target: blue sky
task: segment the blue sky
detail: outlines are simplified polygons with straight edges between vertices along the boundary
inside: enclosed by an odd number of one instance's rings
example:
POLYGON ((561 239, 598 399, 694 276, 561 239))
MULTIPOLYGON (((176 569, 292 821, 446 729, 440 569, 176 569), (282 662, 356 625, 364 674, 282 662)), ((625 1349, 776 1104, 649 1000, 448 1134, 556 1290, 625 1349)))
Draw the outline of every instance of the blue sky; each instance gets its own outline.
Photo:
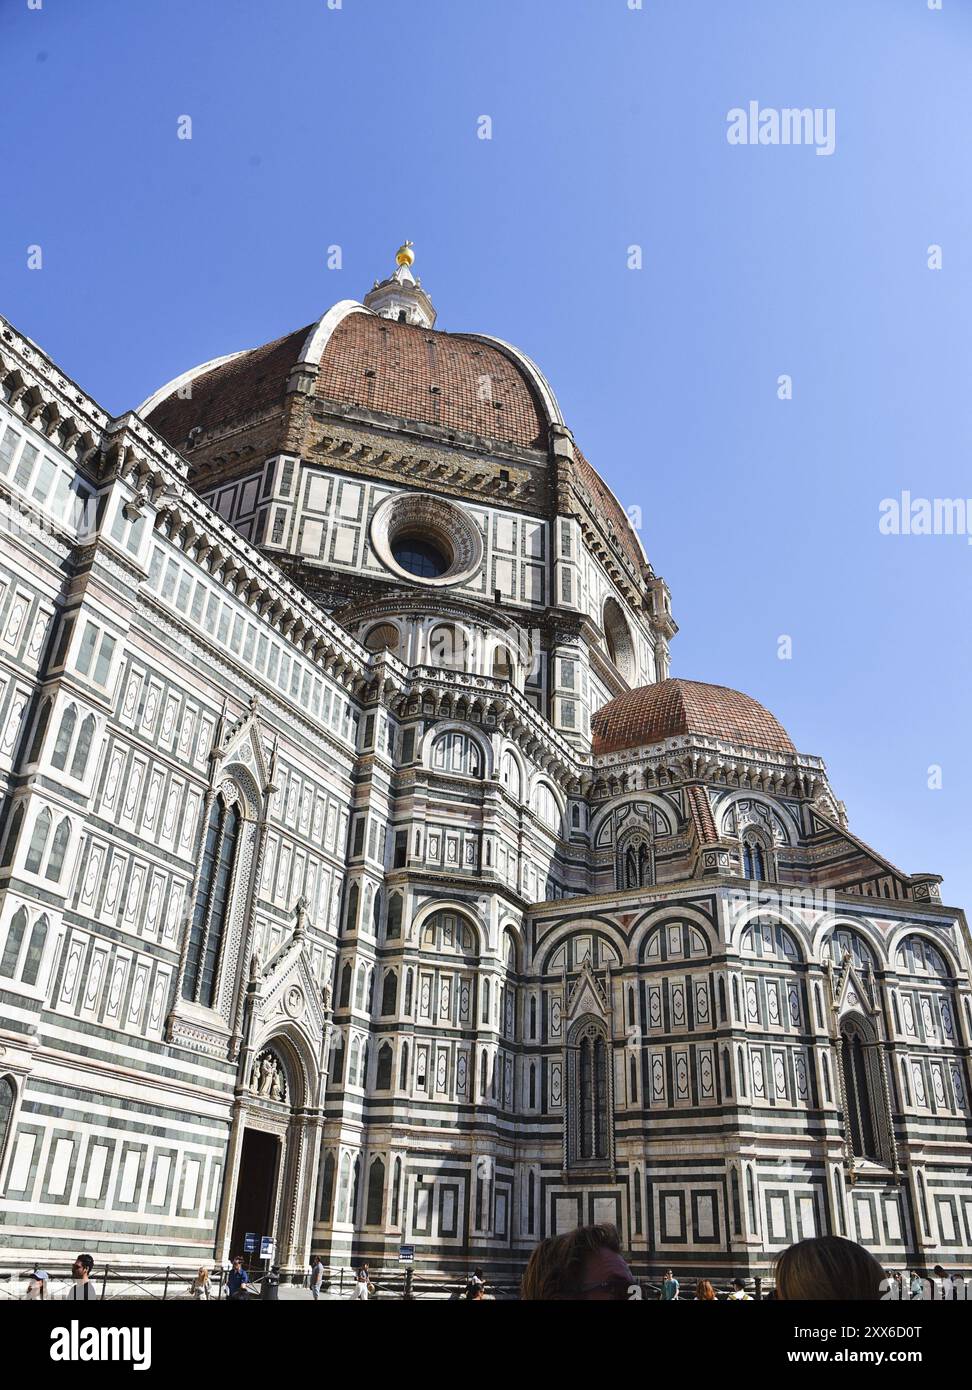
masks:
POLYGON ((4 0, 0 7, 0 96, 4 142, 0 309, 110 410, 120 413, 187 366, 304 325, 341 297, 361 297, 407 235, 444 329, 490 332, 520 345, 545 368, 578 441, 627 507, 640 507, 646 551, 670 584, 680 632, 673 644, 673 673, 746 689, 775 711, 802 750, 823 756, 856 832, 906 870, 944 873, 946 901, 972 903, 969 837, 972 549, 966 536, 884 536, 877 527, 883 497, 969 498, 972 180, 972 2, 953 0, 787 0, 607 0, 341 0, 106 0, 4 0), (834 108, 837 147, 829 158, 806 146, 730 146, 726 114, 755 100, 763 107, 834 108), (43 270, 27 270, 27 246, 42 246, 43 270), (342 247, 343 270, 327 269, 327 247, 342 247), (192 141, 176 138, 181 115, 192 116, 192 141), (942 270, 928 269, 928 246, 942 246, 942 270), (492 140, 476 138, 479 116, 492 117, 492 140), (777 399, 780 375, 792 376, 792 400, 777 399), (628 269, 629 246, 642 247, 643 269, 628 269), (792 638, 792 660, 778 659, 780 636, 792 638), (941 789, 929 789, 929 767, 941 767, 941 789))

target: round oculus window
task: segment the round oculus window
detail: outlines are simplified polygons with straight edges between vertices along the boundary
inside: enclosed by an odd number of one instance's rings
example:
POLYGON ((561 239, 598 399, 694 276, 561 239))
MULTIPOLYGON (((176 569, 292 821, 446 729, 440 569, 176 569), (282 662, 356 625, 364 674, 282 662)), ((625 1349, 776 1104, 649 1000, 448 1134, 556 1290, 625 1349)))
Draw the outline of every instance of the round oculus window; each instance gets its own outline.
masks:
POLYGON ((391 546, 393 557, 402 568, 419 578, 440 578, 449 568, 450 561, 440 546, 415 536, 403 536, 395 538, 391 546))
POLYGON ((426 494, 402 493, 385 499, 374 512, 370 527, 371 541, 377 555, 386 568, 401 579, 436 587, 443 587, 465 582, 479 571, 483 563, 484 549, 482 535, 477 524, 463 508, 444 499, 426 494))

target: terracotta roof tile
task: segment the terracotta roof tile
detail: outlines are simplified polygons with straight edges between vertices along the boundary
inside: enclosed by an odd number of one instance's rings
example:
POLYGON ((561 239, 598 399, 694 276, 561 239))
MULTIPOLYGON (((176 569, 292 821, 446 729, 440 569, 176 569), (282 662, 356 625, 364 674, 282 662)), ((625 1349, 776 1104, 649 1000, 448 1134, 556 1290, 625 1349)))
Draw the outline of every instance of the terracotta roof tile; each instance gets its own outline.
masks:
POLYGON ((796 749, 786 732, 773 715, 750 696, 721 686, 672 678, 655 684, 627 691, 598 710, 592 718, 593 750, 596 755, 662 742, 672 737, 691 734, 710 737, 768 752, 796 753, 796 749))

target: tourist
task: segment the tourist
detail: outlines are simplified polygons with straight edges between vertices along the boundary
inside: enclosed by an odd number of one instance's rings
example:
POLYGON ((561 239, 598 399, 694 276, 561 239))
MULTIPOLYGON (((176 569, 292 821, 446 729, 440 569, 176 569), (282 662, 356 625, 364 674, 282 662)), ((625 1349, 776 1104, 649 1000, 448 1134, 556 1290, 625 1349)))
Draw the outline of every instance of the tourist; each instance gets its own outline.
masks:
POLYGON ((25 1296, 27 1300, 46 1300, 48 1296, 49 1273, 45 1270, 39 1268, 35 1264, 29 1277, 25 1296))
POLYGON ((674 1276, 673 1271, 670 1269, 665 1272, 660 1291, 659 1296, 660 1301, 674 1301, 679 1299, 679 1282, 674 1276))
POLYGON ((476 1297, 482 1297, 482 1293, 485 1289, 485 1280, 482 1268, 478 1268, 468 1277, 465 1295, 467 1299, 472 1299, 476 1297))
POLYGON ((617 1229, 609 1224, 584 1227, 541 1241, 532 1253, 522 1280, 520 1298, 525 1301, 579 1300, 584 1301, 625 1301, 632 1297, 637 1285, 632 1272, 620 1252, 620 1241, 617 1229))
POLYGON ((90 1254, 82 1253, 76 1259, 72 1267, 73 1285, 67 1297, 72 1300, 92 1300, 97 1297, 94 1288, 90 1281, 90 1276, 94 1263, 93 1258, 90 1254))
POLYGON ((696 1284, 695 1297, 696 1301, 717 1301, 717 1297, 712 1283, 707 1279, 699 1279, 696 1284))
POLYGON ((314 1255, 312 1259, 309 1284, 312 1295, 315 1301, 319 1298, 322 1286, 324 1272, 324 1268, 319 1255, 314 1255))
POLYGON ((751 1295, 747 1292, 745 1281, 737 1277, 731 1281, 731 1286, 732 1290, 727 1297, 727 1301, 754 1301, 751 1295))
POLYGON ((231 1269, 227 1279, 227 1288, 228 1298, 239 1301, 245 1299, 249 1291, 249 1276, 247 1271, 243 1266, 242 1256, 238 1256, 233 1259, 231 1269))
POLYGON ((374 1287, 370 1280, 369 1269, 366 1262, 356 1272, 355 1281, 352 1298, 359 1301, 367 1301, 370 1293, 374 1291, 374 1287))
POLYGON ((910 1299, 913 1301, 922 1299, 924 1295, 924 1282, 918 1270, 913 1270, 911 1274, 909 1286, 910 1292, 910 1299))
POLYGON ((199 1301, 208 1301, 211 1296, 210 1270, 204 1266, 198 1270, 197 1275, 190 1285, 190 1298, 199 1301))
POLYGON ((803 1240, 792 1245, 778 1257, 775 1268, 777 1297, 781 1300, 848 1301, 880 1300, 886 1274, 875 1258, 861 1246, 851 1240, 835 1236, 823 1236, 803 1240))

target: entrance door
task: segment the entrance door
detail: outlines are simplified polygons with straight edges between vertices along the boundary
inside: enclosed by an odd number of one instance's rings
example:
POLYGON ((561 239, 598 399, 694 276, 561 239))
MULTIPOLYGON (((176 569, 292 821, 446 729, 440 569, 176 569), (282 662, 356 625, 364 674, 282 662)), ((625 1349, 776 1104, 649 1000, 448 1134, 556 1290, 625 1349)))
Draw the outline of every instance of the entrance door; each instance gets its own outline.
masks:
POLYGON ((246 1267, 259 1265, 259 1250, 250 1255, 244 1255, 244 1238, 247 1233, 255 1233, 258 1237, 275 1234, 271 1228, 280 1146, 280 1138, 267 1132, 246 1128, 244 1132, 233 1220, 230 1256, 243 1255, 246 1267))

